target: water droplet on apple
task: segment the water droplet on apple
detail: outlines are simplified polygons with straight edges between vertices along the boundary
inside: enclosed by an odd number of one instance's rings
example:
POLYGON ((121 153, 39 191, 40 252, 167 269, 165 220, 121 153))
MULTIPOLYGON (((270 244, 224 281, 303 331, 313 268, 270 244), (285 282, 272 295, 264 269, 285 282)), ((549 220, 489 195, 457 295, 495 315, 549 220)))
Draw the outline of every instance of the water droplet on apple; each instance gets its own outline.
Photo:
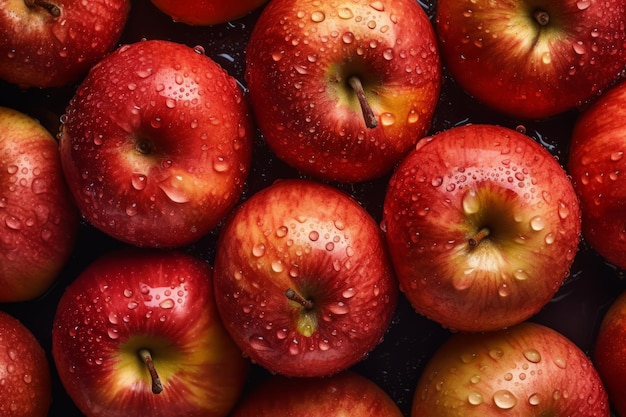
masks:
POLYGON ((272 271, 276 272, 274 273, 279 273, 283 272, 284 268, 284 267, 281 261, 279 260, 277 261, 273 261, 271 265, 272 271))
POLYGON ((511 291, 509 286, 505 283, 504 283, 499 286, 498 291, 499 296, 504 297, 505 297, 509 296, 511 291))
POLYGON ((26 384, 30 384, 32 381, 32 375, 28 373, 27 373, 23 375, 23 380, 26 384))
POLYGON ((546 225, 544 219, 540 216, 534 216, 530 221, 530 226, 532 230, 536 231, 540 231, 544 229, 546 225))
POLYGON ((517 269, 513 272, 513 276, 516 280, 520 281, 524 281, 526 280, 530 277, 529 275, 525 270, 521 269, 517 269))
POLYGON ((482 395, 478 392, 472 392, 468 394, 468 402, 472 405, 479 405, 483 403, 484 399, 482 395))
POLYGON ((22 222, 17 218, 14 216, 8 215, 5 219, 5 223, 8 228, 15 230, 20 230, 22 226, 22 222))
POLYGON ((309 234, 309 239, 312 241, 317 241, 319 238, 319 233, 316 231, 311 231, 309 234))
POLYGON ((291 355, 298 355, 300 352, 299 345, 298 347, 298 342, 295 338, 290 344, 288 350, 291 355))
POLYGON ((174 299, 168 298, 159 303, 159 307, 163 309, 170 309, 174 307, 175 305, 174 299))
POLYGON ((111 324, 118 324, 118 317, 116 313, 114 312, 110 312, 108 316, 108 319, 111 324))
POLYGON ((467 189, 463 195, 462 200, 462 204, 463 210, 465 214, 469 215, 477 213, 480 209, 480 200, 476 192, 476 190, 472 189, 467 189))
POLYGON ((388 61, 391 61, 394 57, 394 53, 393 49, 388 48, 383 51, 383 58, 388 61))
POLYGON ((514 394, 507 390, 499 390, 493 394, 493 399, 494 403, 498 408, 503 409, 510 409, 514 407, 517 403, 517 399, 514 394))
POLYGON ((351 32, 345 32, 342 36, 342 40, 345 44, 349 44, 353 43, 354 39, 354 34, 351 32))
POLYGON ((337 302, 339 303, 334 303, 329 305, 328 308, 330 312, 336 315, 342 315, 346 314, 350 312, 349 306, 342 302, 337 302))
POLYGON ((591 3, 591 1, 589 0, 578 0, 576 3, 577 8, 580 10, 584 10, 590 7, 591 3))
POLYGON ((371 3, 370 2, 370 7, 377 11, 382 12, 385 10, 384 5, 382 1, 375 1, 371 3))
POLYGON ((128 309, 133 310, 137 308, 139 303, 132 301, 128 303, 127 306, 128 309))
POLYGON ((261 243, 256 245, 252 248, 252 252, 253 256, 258 257, 256 258, 261 257, 265 254, 265 249, 266 251, 265 245, 261 243))
POLYGON ((267 351, 271 349, 271 348, 265 339, 262 335, 252 335, 249 339, 250 346, 254 349, 260 351, 267 351))
POLYGON ((346 7, 340 7, 338 11, 338 16, 342 19, 350 19, 354 17, 352 10, 346 7))
POLYGON ((171 176, 169 179, 159 183, 159 187, 172 202, 179 203, 186 203, 190 201, 190 197, 186 191, 183 185, 183 177, 177 176, 171 176))
POLYGON ((280 340, 283 340, 287 338, 288 334, 288 330, 285 328, 280 328, 282 329, 278 329, 276 333, 276 337, 280 340))
POLYGON ((277 237, 281 238, 286 236, 288 233, 288 228, 285 226, 281 226, 277 228, 275 233, 277 237))
POLYGON ((111 329, 108 329, 107 333, 110 339, 115 340, 119 338, 119 333, 118 329, 113 328, 109 328, 111 329))
POLYGON ((230 168, 230 164, 222 157, 217 157, 213 162, 213 167, 216 172, 222 173, 226 172, 230 168))
POLYGON ((556 239, 556 235, 554 233, 550 232, 549 234, 548 232, 544 238, 545 243, 549 245, 553 244, 554 243, 556 239))
POLYGON ((502 358, 504 354, 503 350, 499 348, 494 348, 489 351, 488 354, 492 359, 497 360, 502 358))
POLYGON ((176 107, 176 100, 171 98, 167 98, 165 102, 166 107, 170 109, 172 109, 176 107))
POLYGON ((554 364, 558 367, 562 369, 565 369, 566 367, 566 362, 564 358, 558 357, 553 359, 554 364))
POLYGON ((528 401, 531 406, 535 406, 539 405, 541 401, 540 396, 536 393, 533 394, 529 396, 528 401))
POLYGON ((329 340, 323 339, 319 341, 318 346, 321 351, 328 351, 331 347, 329 340))
POLYGON ((582 55, 586 53, 586 47, 582 41, 578 41, 573 44, 573 46, 574 52, 579 55, 582 55))
POLYGON ((540 352, 535 349, 525 349, 523 353, 524 357, 530 362, 535 363, 539 363, 541 360, 541 356, 540 352))
POLYGON ((354 288, 350 287, 342 292, 342 296, 347 299, 353 298, 356 293, 356 291, 354 288))
POLYGON ((382 125, 386 127, 394 125, 396 122, 396 116, 391 113, 386 112, 382 114, 381 113, 380 120, 382 125))
POLYGON ((324 12, 320 11, 314 11, 311 15, 311 19, 313 22, 320 23, 324 21, 325 20, 325 16, 324 12))

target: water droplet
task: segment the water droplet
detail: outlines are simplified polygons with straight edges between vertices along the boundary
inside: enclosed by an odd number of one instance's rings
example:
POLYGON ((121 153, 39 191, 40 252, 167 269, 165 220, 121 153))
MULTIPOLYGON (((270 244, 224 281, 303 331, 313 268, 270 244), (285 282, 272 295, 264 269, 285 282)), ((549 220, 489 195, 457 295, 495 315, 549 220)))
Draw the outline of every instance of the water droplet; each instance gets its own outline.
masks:
POLYGON ((111 324, 118 324, 118 317, 116 313, 114 312, 110 312, 108 319, 111 324))
POLYGON ((205 49, 204 47, 200 45, 197 45, 193 47, 194 52, 199 53, 197 54, 205 55, 205 49))
POLYGON ((516 280, 523 281, 527 280, 529 278, 529 274, 524 270, 522 269, 518 269, 513 272, 513 276, 516 280))
POLYGON ((477 392, 472 392, 468 394, 468 402, 472 405, 478 405, 482 404, 484 400, 482 394, 481 394, 477 392))
POLYGON ((159 303, 159 307, 163 309, 170 309, 174 307, 175 303, 173 299, 169 298, 167 298, 159 303))
POLYGON ((32 375, 27 373, 28 374, 24 374, 23 379, 26 384, 30 384, 32 381, 32 375))
POLYGON ((566 367, 566 362, 564 358, 558 357, 553 360, 554 364, 558 367, 562 369, 565 369, 566 367))
POLYGON ((382 1, 375 1, 371 3, 370 2, 370 7, 377 11, 382 12, 385 10, 384 5, 382 1))
POLYGON ((128 303, 127 306, 128 309, 133 310, 138 307, 138 303, 136 302, 132 301, 128 303))
POLYGON ((331 313, 338 315, 343 315, 349 313, 350 309, 349 308, 346 304, 342 302, 337 302, 339 303, 334 303, 329 305, 328 308, 331 313))
POLYGON ((261 351, 267 351, 271 349, 271 348, 263 336, 259 335, 252 335, 249 340, 250 344, 251 347, 256 350, 261 351))
POLYGON ((324 21, 325 20, 325 16, 324 12, 320 11, 316 11, 311 14, 311 19, 313 22, 320 23, 324 21))
POLYGON ((507 390, 500 390, 494 393, 493 398, 494 403, 498 408, 503 409, 510 409, 514 407, 517 403, 517 399, 514 394, 507 390))
POLYGON ((22 222, 17 218, 14 216, 7 216, 5 219, 5 223, 8 228, 15 230, 20 230, 22 226, 22 222))
POLYGON ((535 363, 537 363, 541 361, 541 356, 540 352, 535 349, 526 349, 523 353, 524 357, 530 362, 535 363))
POLYGON ((620 160, 623 158, 624 152, 622 151, 616 151, 611 154, 610 159, 615 162, 620 160))
POLYGON ((288 334, 288 330, 286 328, 282 328, 282 329, 277 330, 276 336, 279 340, 283 340, 287 338, 288 334))
POLYGON ((576 54, 582 55, 586 53, 586 47, 582 41, 578 41, 573 44, 573 48, 576 54))
POLYGON ((118 329, 113 328, 109 328, 111 329, 108 329, 107 333, 110 339, 115 340, 119 338, 119 334, 118 329))
POLYGON ((576 4, 578 9, 580 10, 584 10, 590 7, 591 1, 589 0, 578 0, 576 4))
POLYGON ((351 32, 345 32, 342 36, 342 41, 346 44, 351 44, 354 40, 354 34, 351 32))
POLYGON ((551 56, 550 52, 547 52, 547 51, 542 54, 541 59, 542 63, 543 63, 547 65, 551 64, 551 56))
POLYGON ((309 239, 312 241, 317 241, 319 238, 319 233, 316 231, 311 231, 309 234, 309 239))
POLYGON ((386 113, 381 114, 380 119, 382 125, 387 127, 390 126, 394 125, 396 122, 396 116, 391 113, 386 112, 386 113))
POLYGON ((265 253, 265 245, 263 244, 257 244, 259 245, 255 245, 252 250, 252 254, 256 257, 262 257, 265 253))
POLYGON ((496 349, 491 349, 488 354, 492 359, 497 360, 502 358, 504 354, 503 350, 499 348, 494 348, 496 349))
POLYGON ((129 298, 133 295, 133 291, 129 289, 125 289, 123 292, 124 297, 129 298))
POLYGON ((530 221, 530 226, 532 230, 536 231, 540 231, 544 229, 546 225, 544 220, 543 218, 539 216, 534 216, 530 221))
POLYGON ((276 273, 280 273, 283 272, 284 268, 282 263, 279 259, 278 261, 273 261, 271 265, 272 270, 276 273))
POLYGON ((352 10, 346 7, 343 7, 338 10, 338 16, 342 19, 350 19, 354 17, 352 10))
POLYGON ((476 192, 476 190, 472 189, 468 189, 464 194, 462 198, 462 206, 465 214, 469 215, 477 213, 480 209, 480 200, 476 192))
POLYGON ((392 60, 394 57, 394 51, 391 49, 385 49, 383 52, 383 58, 388 61, 392 60))
POLYGON ((540 398, 540 397, 537 393, 533 393, 535 394, 530 395, 528 401, 530 405, 535 406, 539 405, 541 401, 540 398))
POLYGON ((354 288, 350 287, 342 292, 342 296, 347 299, 351 298, 356 294, 356 290, 354 288))

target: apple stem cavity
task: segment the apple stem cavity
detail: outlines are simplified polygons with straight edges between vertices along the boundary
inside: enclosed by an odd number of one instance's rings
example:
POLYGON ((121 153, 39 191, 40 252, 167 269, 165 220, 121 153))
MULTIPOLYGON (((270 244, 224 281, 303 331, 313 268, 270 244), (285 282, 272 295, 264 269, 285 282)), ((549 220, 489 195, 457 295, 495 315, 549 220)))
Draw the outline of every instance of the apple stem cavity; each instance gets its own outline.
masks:
POLYGON ((151 352, 147 349, 139 349, 139 355, 145 364, 149 371, 152 382, 152 392, 155 394, 160 394, 163 390, 163 386, 160 378, 158 374, 152 358, 151 352))
POLYGON ((545 26, 549 25, 550 17, 549 13, 544 10, 540 9, 538 9, 533 11, 533 16, 536 22, 541 26, 545 26))
POLYGON ((348 79, 348 83, 355 93, 359 102, 362 112, 366 126, 371 129, 376 127, 378 125, 378 121, 370 104, 366 96, 361 80, 356 76, 350 76, 348 79))
POLYGON ((479 245, 482 240, 489 236, 490 232, 490 231, 487 227, 483 227, 482 229, 478 231, 475 235, 468 240, 468 245, 472 248, 473 248, 479 245))
POLYGON ((293 290, 293 289, 290 288, 286 290, 285 295, 288 299, 296 302, 303 306, 305 309, 310 310, 314 308, 314 304, 313 301, 304 298, 293 290))
POLYGON ((46 10, 51 15, 56 18, 61 15, 61 9, 56 5, 48 2, 44 0, 24 0, 25 4, 30 8, 36 7, 40 7, 46 10))

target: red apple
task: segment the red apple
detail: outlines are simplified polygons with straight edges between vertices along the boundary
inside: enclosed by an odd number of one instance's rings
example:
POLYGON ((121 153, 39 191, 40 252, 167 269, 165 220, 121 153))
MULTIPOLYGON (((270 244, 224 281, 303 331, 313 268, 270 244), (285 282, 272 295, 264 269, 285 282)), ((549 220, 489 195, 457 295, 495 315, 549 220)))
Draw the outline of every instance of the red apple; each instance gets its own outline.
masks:
POLYGON ((487 125, 466 125, 450 129, 421 140, 415 149, 403 160, 390 180, 384 204, 383 224, 392 259, 402 290, 417 311, 449 328, 468 331, 495 330, 521 322, 536 313, 552 298, 568 274, 578 248, 580 231, 580 216, 577 198, 569 178, 557 160, 541 145, 519 132, 503 127, 487 125))
POLYGON ((57 142, 48 131, 30 116, 12 109, 0 106, 0 298, 0 302, 13 302, 29 300, 42 295, 51 285, 67 262, 74 247, 79 223, 79 216, 66 185, 61 166, 57 142))
POLYGON ((345 416, 358 417, 402 417, 402 413, 387 393, 370 380, 354 372, 346 371, 332 376, 321 378, 290 378, 282 376, 272 376, 263 381, 246 396, 235 409, 230 417, 291 417, 296 416, 319 417, 341 417, 345 416))
POLYGON ((443 62, 459 85, 481 102, 505 114, 528 119, 549 117, 573 108, 596 95, 618 78, 626 62, 626 9, 621 0, 579 0, 517 0, 498 2, 487 0, 438 0, 436 12, 436 26, 443 62))
POLYGON ((551 328, 529 322, 525 322, 509 329, 493 332, 454 335, 439 348, 427 363, 416 388, 412 406, 411 417, 472 417, 530 416, 609 417, 609 405, 606 392, 595 368, 583 351, 569 339, 551 328))
POLYGON ((593 360, 608 393, 609 399, 619 415, 626 415, 626 300, 626 293, 621 293, 613 302, 603 318, 595 340, 593 360))
POLYGON ((223 417, 227 415, 241 394, 246 378, 248 363, 223 327, 216 309, 213 295, 211 269, 206 262, 181 252, 171 251, 135 250, 104 254, 91 264, 69 285, 58 304, 52 335, 52 354, 63 386, 78 408, 89 417, 104 416, 109 417, 130 415, 223 417))
POLYGON ((182 2, 175 0, 150 0, 156 7, 176 21, 190 25, 198 25, 202 26, 222 23, 242 17, 247 14, 258 8, 269 0, 239 0, 227 2, 220 0, 190 0, 182 2))
POLYGON ((46 417, 51 404, 51 385, 50 370, 45 352, 33 333, 18 320, 10 314, 0 311, 0 417, 46 417))
POLYGON ((215 260, 215 290, 218 308, 226 327, 236 342, 253 361, 273 372, 289 376, 320 376, 336 373, 358 362, 381 341, 389 325, 395 309, 398 291, 379 228, 371 216, 358 203, 336 188, 311 181, 294 179, 279 181, 253 195, 234 212, 220 233, 215 260))
POLYGON ((114 48, 124 29, 130 8, 130 0, 0 0, 0 78, 23 87, 58 87, 74 82, 86 74, 88 70, 114 48))
POLYGON ((439 96, 441 72, 434 30, 424 10, 416 0, 360 0, 347 3, 339 0, 272 0, 263 11, 254 28, 247 47, 246 76, 252 105, 261 131, 270 147, 278 157, 302 172, 324 179, 353 182, 368 180, 386 174, 429 128, 439 96))
POLYGON ((174 42, 155 40, 124 45, 93 68, 72 99, 63 118, 60 143, 63 167, 70 187, 85 218, 99 229, 115 238, 138 246, 167 247, 181 246, 195 241, 213 229, 238 201, 250 166, 253 130, 243 94, 235 79, 204 54, 201 47, 192 48, 174 42))
POLYGON ((607 92, 602 96, 576 120, 570 143, 568 167, 576 191, 580 199, 583 235, 588 243, 606 259, 621 268, 626 268, 626 210, 623 203, 626 198, 626 185, 621 177, 626 170, 626 159, 623 155, 626 151, 626 84, 622 83, 607 92))

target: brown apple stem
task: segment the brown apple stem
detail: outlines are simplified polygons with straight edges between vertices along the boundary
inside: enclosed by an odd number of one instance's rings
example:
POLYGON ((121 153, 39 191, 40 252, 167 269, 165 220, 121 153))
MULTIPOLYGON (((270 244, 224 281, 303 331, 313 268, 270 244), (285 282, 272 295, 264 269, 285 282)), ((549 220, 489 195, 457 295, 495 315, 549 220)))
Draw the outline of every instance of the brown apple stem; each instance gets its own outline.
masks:
POLYGON ((538 9, 533 12, 533 16, 535 20, 540 26, 547 26, 550 20, 550 16, 549 13, 544 10, 538 9))
POLYGON ((57 5, 50 3, 45 0, 24 0, 24 3, 30 8, 37 7, 41 7, 46 10, 54 17, 59 17, 61 14, 61 10, 57 5))
POLYGON ((149 371, 152 382, 152 392, 155 394, 160 394, 163 390, 163 386, 152 359, 151 352, 147 349, 139 349, 139 355, 145 364, 149 371))
POLYGON ((351 76, 348 80, 349 85, 351 86, 355 93, 359 102, 363 115, 365 123, 368 128, 374 128, 378 125, 378 121, 370 104, 367 99, 361 80, 356 76, 351 76))
POLYGON ((288 299, 297 302, 303 306, 304 308, 309 309, 309 310, 314 308, 314 304, 313 301, 304 298, 293 290, 293 289, 290 288, 286 290, 285 295, 288 299))
POLYGON ((483 227, 481 230, 468 240, 468 245, 472 248, 476 247, 482 240, 489 236, 490 232, 490 231, 487 227, 483 227))

